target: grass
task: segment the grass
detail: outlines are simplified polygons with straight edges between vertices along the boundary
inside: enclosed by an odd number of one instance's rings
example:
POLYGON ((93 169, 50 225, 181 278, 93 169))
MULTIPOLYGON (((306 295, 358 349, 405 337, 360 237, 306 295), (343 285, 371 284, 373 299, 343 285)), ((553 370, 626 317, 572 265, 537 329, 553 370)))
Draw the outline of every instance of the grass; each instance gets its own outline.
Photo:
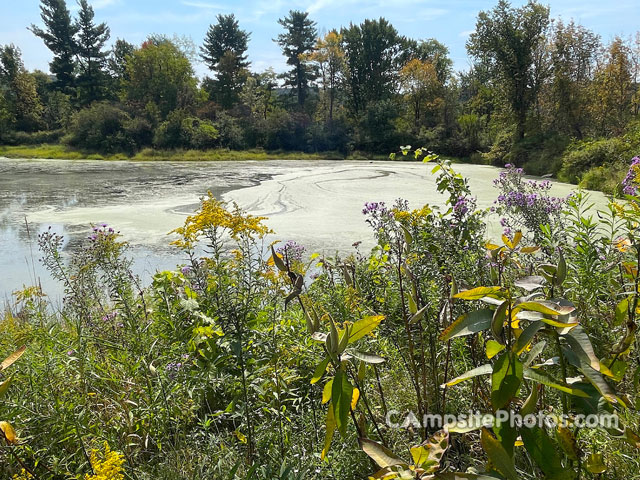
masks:
POLYGON ((133 155, 128 155, 124 153, 104 154, 79 150, 59 144, 44 144, 36 146, 29 145, 9 146, 0 146, 0 156, 17 159, 54 159, 77 160, 85 159, 92 160, 124 160, 147 161, 226 161, 249 160, 342 160, 346 159, 357 160, 386 160, 389 156, 372 154, 357 151, 347 156, 339 152, 328 152, 310 153, 291 151, 268 151, 261 149, 254 149, 239 151, 226 149, 196 150, 159 150, 148 148, 142 150, 133 155))

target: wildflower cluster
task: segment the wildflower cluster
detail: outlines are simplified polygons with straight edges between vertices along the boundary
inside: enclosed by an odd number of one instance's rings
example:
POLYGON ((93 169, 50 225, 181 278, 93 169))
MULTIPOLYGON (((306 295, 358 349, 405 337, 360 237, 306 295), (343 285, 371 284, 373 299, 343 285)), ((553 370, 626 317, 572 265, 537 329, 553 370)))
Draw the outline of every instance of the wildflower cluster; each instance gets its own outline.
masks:
POLYGON ((90 457, 91 465, 94 473, 93 475, 85 474, 85 480, 124 480, 123 468, 124 458, 122 454, 111 450, 108 444, 105 441, 103 453, 97 449, 92 450, 90 457))
POLYGON ((286 259, 290 261, 294 261, 301 262, 305 251, 305 247, 292 240, 289 240, 282 246, 276 249, 276 252, 286 259))
POLYGON ((522 168, 517 168, 508 163, 505 170, 501 172, 498 178, 494 180, 494 185, 500 192, 494 203, 493 211, 502 215, 500 221, 504 234, 508 236, 519 230, 526 230, 532 235, 535 242, 540 240, 540 225, 549 225, 554 228, 560 227, 562 212, 567 203, 567 198, 560 198, 549 195, 551 181, 524 180, 524 172, 522 168))
POLYGON ((622 183, 622 189, 624 194, 629 195, 638 195, 638 188, 639 180, 638 176, 640 172, 640 157, 636 156, 631 160, 631 164, 627 173, 622 183))
POLYGON ((32 475, 23 468, 22 468, 20 473, 18 474, 13 475, 12 480, 29 480, 33 479, 33 475, 32 475))
POLYGON ((202 199, 200 210, 195 214, 187 218, 184 226, 178 228, 171 232, 179 234, 182 238, 171 243, 187 250, 192 248, 203 235, 212 240, 216 239, 224 233, 228 233, 235 241, 243 237, 251 239, 255 237, 261 238, 272 232, 267 226, 262 223, 267 218, 247 214, 234 203, 232 209, 228 211, 226 202, 218 201, 210 191, 207 197, 202 199))

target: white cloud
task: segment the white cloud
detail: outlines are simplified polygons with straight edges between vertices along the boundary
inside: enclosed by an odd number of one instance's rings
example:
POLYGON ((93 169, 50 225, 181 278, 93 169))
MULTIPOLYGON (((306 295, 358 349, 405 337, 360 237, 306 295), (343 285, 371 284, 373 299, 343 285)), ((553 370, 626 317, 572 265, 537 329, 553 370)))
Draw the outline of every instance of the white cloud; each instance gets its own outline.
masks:
POLYGON ((465 38, 469 36, 474 33, 475 33, 475 30, 466 30, 459 33, 458 36, 462 38, 465 38))
POLYGON ((186 0, 181 2, 182 5, 200 9, 209 10, 228 10, 225 6, 218 4, 206 2, 198 1, 192 1, 186 0))

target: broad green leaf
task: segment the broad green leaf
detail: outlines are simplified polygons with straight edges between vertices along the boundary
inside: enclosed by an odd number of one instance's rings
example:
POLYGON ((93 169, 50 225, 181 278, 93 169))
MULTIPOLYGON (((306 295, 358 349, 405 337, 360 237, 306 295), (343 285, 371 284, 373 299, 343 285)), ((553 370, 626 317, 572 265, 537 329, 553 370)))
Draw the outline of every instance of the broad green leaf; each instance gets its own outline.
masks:
POLYGON ((527 348, 535 336, 538 331, 545 326, 545 323, 540 321, 530 323, 523 331, 522 331, 515 344, 514 351, 519 355, 527 348))
POLYGON ((533 414, 536 410, 538 399, 538 395, 539 387, 542 387, 538 385, 533 385, 533 387, 530 394, 525 401, 519 412, 521 416, 525 416, 531 414, 533 414))
POLYGON ((285 263, 280 255, 276 253, 275 249, 272 244, 271 248, 272 252, 272 259, 274 263, 278 270, 285 272, 288 270, 285 263))
POLYGON ((426 305, 423 307, 410 317, 409 322, 409 324, 413 324, 419 322, 424 316, 424 315, 428 308, 428 305, 426 305))
POLYGON ((454 298, 457 298, 465 300, 478 300, 486 296, 493 297, 497 296, 502 297, 502 288, 499 286, 493 286, 489 287, 477 287, 473 289, 469 290, 461 291, 454 295, 454 298))
POLYGON ((502 336, 505 321, 506 321, 510 304, 510 301, 505 301, 500 305, 498 306, 493 315, 491 323, 491 330, 495 339, 498 340, 502 339, 503 335, 502 336))
POLYGON ((322 404, 324 404, 328 402, 331 398, 332 388, 334 379, 332 378, 328 380, 323 389, 322 400, 322 404))
POLYGON ((537 343, 532 347, 525 360, 524 365, 525 367, 529 367, 542 352, 547 344, 544 340, 537 343))
POLYGON ((337 428, 341 435, 345 438, 348 423, 353 392, 353 387, 349 382, 346 374, 343 370, 339 370, 334 378, 331 391, 331 406, 333 409, 337 428))
POLYGON ((481 444, 483 449, 487 455, 493 467, 500 473, 509 480, 517 480, 519 479, 511 456, 506 452, 498 440, 490 434, 486 428, 483 428, 481 432, 481 444))
POLYGON ((507 352, 498 358, 493 367, 492 376, 492 385, 491 400, 494 410, 498 410, 506 406, 518 393, 523 377, 523 365, 514 354, 507 352))
POLYGON ((502 351, 506 348, 505 346, 491 339, 487 341, 486 346, 486 354, 488 359, 490 359, 502 351))
POLYGON ((560 256, 557 268, 557 272, 555 280, 557 286, 561 286, 566 279, 567 271, 567 265, 564 257, 561 251, 560 256))
POLYGON ((408 296, 409 312, 413 315, 417 314, 418 309, 417 304, 413 296, 414 295, 409 294, 408 296))
POLYGON ((489 309, 483 309, 470 312, 461 316, 444 330, 440 335, 440 340, 445 341, 454 338, 473 334, 485 330, 490 327, 493 315, 493 311, 489 309))
POLYGON ((629 297, 626 297, 621 301, 617 304, 615 312, 615 325, 622 325, 625 321, 628 314, 629 302, 629 297))
POLYGON ((366 438, 359 439, 362 450, 382 468, 390 467, 398 465, 408 466, 405 461, 394 454, 391 450, 379 443, 366 438))
POLYGON ((315 370, 312 378, 310 383, 313 384, 317 383, 322 377, 326 371, 329 361, 329 357, 327 357, 318 364, 315 370))
POLYGON ((493 369, 492 364, 487 364, 477 367, 449 381, 441 386, 442 387, 455 385, 469 379, 482 375, 487 375, 492 373, 493 369))
POLYGON ((600 362, 594 351, 588 335, 581 326, 576 326, 567 333, 564 337, 571 349, 583 363, 589 365, 594 369, 598 371, 600 370, 600 362))
POLYGON ((493 427, 493 432, 500 443, 509 456, 513 458, 515 444, 518 434, 514 424, 512 426, 509 420, 501 421, 497 418, 493 427))
POLYGON ((527 310, 541 313, 547 315, 565 315, 570 313, 574 311, 576 307, 570 306, 565 306, 557 304, 553 302, 541 300, 535 301, 529 301, 518 304, 516 308, 520 310, 527 310))
POLYGON ((365 363, 374 364, 380 364, 385 362, 385 359, 379 356, 374 354, 366 353, 354 350, 348 350, 349 354, 365 363))
POLYGON ((330 406, 328 409, 326 420, 326 428, 325 439, 323 449, 321 453, 321 460, 325 459, 330 447, 335 431, 336 427, 336 423, 333 408, 330 406))
POLYGON ((539 276, 528 276, 515 281, 514 285, 527 291, 532 291, 542 287, 544 283, 543 277, 539 276))
POLYGON ((524 426, 520 431, 521 437, 527 450, 534 461, 544 474, 546 479, 560 480, 569 478, 568 473, 563 467, 555 445, 543 429, 537 426, 529 427, 524 426))
POLYGON ((557 381, 545 373, 526 367, 523 370, 523 377, 528 380, 534 381, 569 394, 580 397, 587 397, 590 396, 581 390, 572 388, 557 381))
POLYGON ((375 329, 381 322, 385 317, 382 315, 378 315, 374 316, 367 316, 362 319, 355 322, 352 326, 350 335, 349 339, 349 343, 353 343, 366 335, 375 329))

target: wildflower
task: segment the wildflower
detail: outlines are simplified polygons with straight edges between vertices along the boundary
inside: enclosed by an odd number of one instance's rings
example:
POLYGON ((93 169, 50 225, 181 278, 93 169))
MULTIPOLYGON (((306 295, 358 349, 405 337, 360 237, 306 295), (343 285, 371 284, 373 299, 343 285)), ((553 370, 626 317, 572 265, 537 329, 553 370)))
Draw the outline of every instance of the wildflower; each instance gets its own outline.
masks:
POLYGON ((303 255, 306 248, 292 240, 289 240, 281 247, 275 251, 291 261, 302 261, 303 255))
POLYGON ((631 164, 625 177, 623 181, 622 180, 623 193, 627 195, 638 195, 638 175, 640 168, 640 157, 635 156, 632 160, 631 164))
POLYGON ((124 480, 123 470, 124 458, 122 454, 111 450, 107 442, 105 442, 103 452, 97 449, 92 449, 90 457, 90 462, 94 473, 93 475, 85 474, 85 480, 124 480))
POLYGON ((15 474, 12 478, 12 480, 29 480, 33 478, 33 476, 23 468, 19 474, 15 474))
POLYGON ((176 246, 187 249, 192 248, 202 235, 215 239, 224 232, 228 233, 235 241, 243 237, 251 239, 255 237, 262 238, 273 231, 262 223, 267 218, 247 214, 234 203, 232 211, 227 209, 227 204, 214 198, 213 194, 209 192, 208 197, 202 200, 200 210, 194 215, 188 217, 183 227, 179 227, 171 232, 181 235, 182 239, 172 242, 176 246))
POLYGON ((190 266, 183 266, 181 269, 181 273, 184 275, 188 275, 190 274, 192 270, 190 266))

